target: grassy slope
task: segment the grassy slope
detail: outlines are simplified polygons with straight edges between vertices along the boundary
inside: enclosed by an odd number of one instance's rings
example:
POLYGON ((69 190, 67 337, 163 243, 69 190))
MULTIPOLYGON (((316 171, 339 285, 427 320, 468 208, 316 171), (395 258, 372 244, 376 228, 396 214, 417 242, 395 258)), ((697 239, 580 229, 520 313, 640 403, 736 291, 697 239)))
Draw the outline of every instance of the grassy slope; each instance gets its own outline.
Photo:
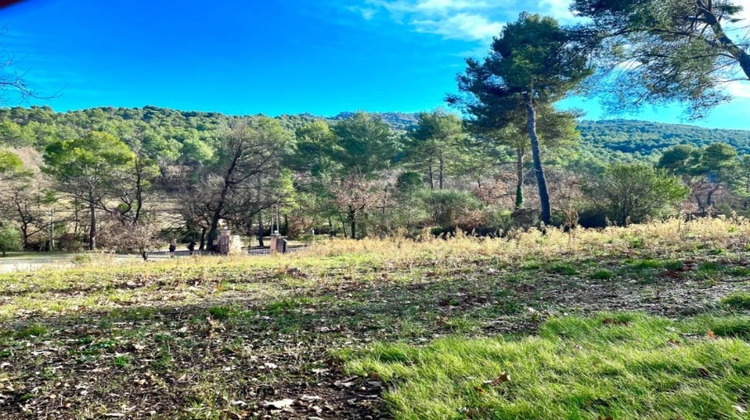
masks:
POLYGON ((673 322, 666 319, 619 313, 586 318, 570 317, 552 319, 543 324, 537 336, 521 339, 488 338, 468 340, 454 337, 438 340, 423 348, 402 344, 380 344, 355 356, 349 356, 348 371, 395 384, 385 395, 397 417, 405 419, 442 418, 553 419, 694 419, 716 418, 737 419, 747 418, 746 408, 750 402, 750 346, 743 340, 750 340, 750 317, 713 318, 703 317, 683 322, 673 322))
MULTIPOLYGON (((750 223, 709 220, 687 225, 677 222, 571 234, 551 230, 545 237, 535 231, 516 235, 510 241, 461 238, 418 242, 398 240, 324 243, 304 253, 283 257, 177 259, 165 262, 112 267, 107 261, 69 270, 0 275, 0 418, 92 418, 107 415, 218 418, 268 415, 290 417, 377 417, 381 411, 406 417, 424 408, 414 403, 411 389, 430 389, 429 376, 413 366, 394 375, 395 361, 381 360, 393 348, 419 355, 425 366, 455 368, 463 379, 449 383, 442 380, 434 384, 457 394, 441 411, 455 416, 496 417, 501 393, 492 385, 484 392, 475 391, 485 380, 495 380, 505 368, 514 387, 528 384, 515 401, 535 405, 550 388, 556 392, 535 409, 561 410, 578 407, 580 417, 618 414, 617 419, 636 412, 644 418, 678 413, 690 419, 690 411, 680 411, 670 401, 640 399, 643 409, 629 403, 635 401, 631 379, 635 385, 649 382, 633 376, 631 360, 650 360, 649 345, 660 342, 658 357, 685 351, 684 359, 674 359, 677 367, 668 374, 684 379, 695 398, 678 404, 679 409, 702 406, 731 418, 747 407, 747 392, 731 380, 747 375, 746 337, 737 332, 748 327, 744 295, 737 294, 727 304, 721 303, 729 295, 748 291, 750 223), (668 321, 636 317, 631 325, 606 324, 586 316, 603 311, 640 311, 681 320, 662 330, 668 321), (529 361, 506 364, 493 358, 481 359, 492 352, 527 351, 540 356, 534 363, 546 366, 559 357, 572 362, 539 370, 529 361), (604 359, 620 369, 609 372, 609 384, 600 388, 576 376, 604 359), (553 327, 570 322, 571 334, 582 334, 578 323, 591 325, 596 334, 586 334, 579 340, 563 337, 553 327), (598 336, 637 327, 638 339, 600 341, 598 336), (454 366, 443 361, 455 348, 472 356, 454 366), (710 365, 705 354, 732 355, 738 362, 710 365), (383 385, 392 404, 385 407, 378 398, 383 385), (694 377, 697 368, 708 369, 709 377, 694 377), (570 347, 574 340, 585 350, 576 354, 570 347), (580 391, 580 399, 568 395, 571 386, 580 391), (709 327, 719 339, 705 339, 709 327), (706 392, 715 392, 716 400, 705 400, 706 392), (340 359, 331 354, 346 355, 343 372, 340 359), (623 394, 609 400, 607 390, 623 394), (740 338, 721 339, 722 331, 740 338), (294 405, 268 404, 289 399, 294 405), (629 349, 642 354, 628 360, 629 349), (681 344, 674 348, 665 347, 673 339, 681 344), (538 371, 535 381, 521 380, 538 371), (595 388, 594 399, 586 399, 587 392, 595 388), (711 322, 730 325, 723 331, 711 322), (585 318, 566 318, 571 313, 585 318)), ((594 382, 605 373, 591 373, 594 382)))

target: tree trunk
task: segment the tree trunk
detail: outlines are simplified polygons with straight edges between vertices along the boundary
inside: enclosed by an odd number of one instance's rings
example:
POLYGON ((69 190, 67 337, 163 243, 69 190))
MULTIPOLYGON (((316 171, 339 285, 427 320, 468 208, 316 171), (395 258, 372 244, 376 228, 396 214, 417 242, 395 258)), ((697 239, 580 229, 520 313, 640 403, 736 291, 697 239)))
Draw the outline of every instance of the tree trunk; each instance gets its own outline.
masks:
POLYGON ((702 1, 698 1, 699 5, 703 8, 703 16, 708 24, 710 25, 716 39, 721 44, 722 48, 736 59, 747 78, 750 79, 750 54, 731 40, 724 30, 721 24, 717 18, 714 10, 710 10, 714 7, 704 5, 702 1))
POLYGON ((212 220, 207 236, 207 249, 211 252, 218 252, 218 235, 219 222, 220 218, 215 215, 212 220))
POLYGON ((148 255, 147 251, 143 250, 141 250, 141 255, 144 261, 147 261, 148 259, 148 255))
POLYGON ((199 250, 201 251, 205 250, 205 246, 207 229, 204 227, 203 226, 201 233, 200 239, 200 243, 199 250))
POLYGON ((260 248, 264 247, 264 229, 263 224, 262 211, 258 211, 258 228, 257 235, 259 246, 260 248))
POLYGON ((225 184, 223 188, 215 211, 213 215, 208 233, 208 250, 211 252, 218 252, 218 235, 219 222, 221 219, 221 215, 226 201, 226 197, 228 193, 229 186, 228 177, 225 180, 225 184))
POLYGON ((444 161, 442 157, 440 157, 439 162, 439 189, 443 191, 444 185, 444 161))
POLYGON ((342 224, 342 228, 344 236, 344 238, 349 238, 347 229, 346 222, 343 217, 340 217, 341 222, 342 224))
POLYGON ((351 209, 350 209, 348 214, 350 225, 350 229, 351 237, 352 239, 356 239, 356 211, 351 209))
POLYGON ((89 238, 89 250, 96 250, 96 236, 97 232, 96 225, 96 220, 95 205, 92 197, 90 197, 89 208, 90 215, 89 238))
POLYGON ((432 163, 430 163, 430 164, 428 167, 428 172, 430 184, 430 189, 433 190, 435 189, 434 180, 433 170, 432 167, 432 163))
POLYGON ((524 176, 523 172, 524 160, 524 150, 520 148, 516 148, 516 168, 517 184, 515 200, 515 209, 519 210, 524 208, 524 197, 523 188, 524 176))
POLYGON ((208 235, 208 248, 210 252, 218 252, 218 229, 230 187, 232 178, 238 163, 238 161, 242 154, 241 148, 238 146, 234 153, 233 159, 230 165, 224 175, 222 189, 218 200, 216 204, 216 208, 213 214, 208 235))
POLYGON ((699 209, 703 217, 704 216, 705 217, 707 213, 706 208, 703 203, 699 195, 696 193, 694 196, 699 207, 699 209))
POLYGON ((25 251, 29 251, 29 240, 30 236, 28 233, 28 226, 26 223, 22 223, 21 227, 21 231, 23 239, 23 250, 25 251))
POLYGON ((713 205, 713 195, 721 188, 721 184, 717 184, 717 185, 710 189, 708 193, 707 192, 706 205, 707 209, 709 209, 714 206, 713 205))
POLYGON ((136 163, 136 189, 135 194, 136 206, 134 215, 133 220, 133 224, 137 224, 140 218, 143 206, 143 188, 144 190, 143 181, 143 176, 144 164, 139 157, 136 163))
POLYGON ((526 104, 528 117, 528 131, 531 143, 531 148, 535 173, 539 191, 539 195, 541 206, 541 220, 545 225, 549 225, 551 221, 551 212, 549 195, 541 157, 539 141, 536 129, 536 112, 533 101, 533 91, 528 95, 526 104))
POLYGON ((74 211, 74 226, 73 233, 75 238, 78 238, 80 223, 80 206, 77 198, 75 198, 73 203, 74 211))

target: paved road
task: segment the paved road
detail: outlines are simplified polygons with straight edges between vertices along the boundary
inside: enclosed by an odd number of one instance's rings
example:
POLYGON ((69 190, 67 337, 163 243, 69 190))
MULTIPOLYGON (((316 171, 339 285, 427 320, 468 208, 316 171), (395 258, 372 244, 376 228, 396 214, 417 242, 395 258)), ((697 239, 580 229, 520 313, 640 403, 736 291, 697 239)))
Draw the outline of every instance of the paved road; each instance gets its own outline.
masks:
MULTIPOLYGON (((25 254, 0 258, 0 274, 21 271, 32 271, 49 268, 67 268, 75 265, 73 261, 75 255, 84 255, 82 254, 67 254, 63 253, 57 254, 52 254, 40 253, 38 254, 25 254)), ((113 259, 117 262, 122 262, 140 260, 140 256, 134 255, 118 255, 113 259)), ((155 256, 154 259, 163 258, 167 258, 168 256, 161 257, 155 256)))
POLYGON ((47 254, 31 255, 25 254, 21 256, 11 256, 0 258, 0 273, 6 273, 18 271, 28 271, 52 266, 61 267, 72 266, 71 260, 72 256, 68 254, 47 254))
MULTIPOLYGON (((33 271, 48 268, 66 268, 74 266, 73 260, 76 255, 84 255, 86 254, 61 253, 49 254, 45 253, 31 254, 26 253, 22 254, 10 255, 8 257, 0 258, 0 274, 22 271, 33 271)), ((119 254, 114 257, 115 262, 141 261, 141 256, 132 254, 119 254)), ((170 258, 168 251, 156 251, 149 254, 149 260, 161 260, 170 258)), ((248 250, 248 255, 267 255, 270 251, 267 249, 254 249, 248 250)), ((174 255, 179 258, 190 256, 188 251, 177 251, 174 255)), ((289 253, 296 252, 304 247, 291 247, 287 250, 289 253)), ((200 252, 196 250, 196 255, 200 252)))

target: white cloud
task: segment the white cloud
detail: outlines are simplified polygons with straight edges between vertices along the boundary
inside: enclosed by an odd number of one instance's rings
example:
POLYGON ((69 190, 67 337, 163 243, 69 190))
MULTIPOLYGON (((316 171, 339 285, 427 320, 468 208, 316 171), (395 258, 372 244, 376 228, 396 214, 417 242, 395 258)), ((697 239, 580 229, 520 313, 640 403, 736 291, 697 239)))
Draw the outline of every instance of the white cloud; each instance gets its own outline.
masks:
POLYGON ((741 20, 735 23, 725 22, 725 29, 732 34, 733 37, 750 35, 750 4, 743 5, 743 10, 738 14, 732 17, 741 20))
POLYGON ((729 94, 730 95, 735 98, 750 99, 750 81, 746 81, 735 81, 728 83, 726 89, 729 94))
POLYGON ((461 13, 443 19, 425 20, 416 19, 411 22, 416 28, 418 32, 437 34, 442 36, 446 39, 451 39, 471 41, 485 41, 500 33, 504 25, 498 22, 494 22, 481 15, 465 13, 461 13))
POLYGON ((570 10, 571 0, 542 0, 538 2, 541 9, 540 12, 555 18, 563 22, 569 22, 575 18, 575 15, 570 10))
POLYGON ((744 24, 750 24, 750 5, 744 5, 743 8, 742 12, 740 13, 738 17, 742 19, 744 24))
MULTIPOLYGON (((466 41, 487 43, 502 30, 503 23, 495 17, 498 11, 503 11, 497 6, 497 1, 481 0, 362 0, 365 7, 384 11, 393 21, 411 26, 417 32, 439 35, 446 39, 462 40, 466 41)), ((510 0, 506 3, 515 3, 516 0, 510 0)))
POLYGON ((492 6, 488 1, 475 0, 383 0, 365 0, 368 4, 384 8, 392 12, 401 13, 418 13, 434 15, 445 15, 454 12, 485 9, 492 6))
POLYGON ((461 40, 485 44, 489 43, 493 37, 499 34, 505 23, 516 18, 520 12, 525 11, 552 16, 565 23, 571 23, 576 17, 569 10, 572 0, 353 0, 359 2, 357 12, 362 14, 364 18, 370 20, 380 11, 394 22, 410 26, 417 32, 438 35, 446 39, 461 40), (367 15, 362 10, 368 10, 367 15))
POLYGON ((424 11, 442 13, 454 11, 473 10, 481 9, 490 7, 489 2, 465 0, 420 0, 414 5, 414 9, 424 11))
POLYGON ((364 8, 366 9, 361 9, 360 12, 365 20, 370 20, 376 15, 377 11, 377 10, 369 8, 364 8))

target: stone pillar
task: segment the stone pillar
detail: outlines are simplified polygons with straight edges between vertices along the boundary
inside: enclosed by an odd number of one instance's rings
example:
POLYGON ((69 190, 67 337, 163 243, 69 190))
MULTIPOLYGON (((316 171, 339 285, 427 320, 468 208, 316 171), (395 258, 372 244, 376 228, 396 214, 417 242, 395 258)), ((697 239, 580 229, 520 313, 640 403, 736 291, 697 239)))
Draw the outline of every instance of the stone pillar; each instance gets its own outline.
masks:
POLYGON ((224 255, 228 255, 229 253, 231 241, 231 231, 225 228, 221 231, 219 239, 219 244, 218 248, 220 254, 224 255))
POLYGON ((276 254, 278 250, 278 246, 280 238, 280 234, 276 231, 271 234, 269 247, 270 249, 270 254, 276 254))
POLYGON ((285 254, 287 250, 287 243, 286 239, 282 238, 278 238, 276 250, 278 253, 285 254))

